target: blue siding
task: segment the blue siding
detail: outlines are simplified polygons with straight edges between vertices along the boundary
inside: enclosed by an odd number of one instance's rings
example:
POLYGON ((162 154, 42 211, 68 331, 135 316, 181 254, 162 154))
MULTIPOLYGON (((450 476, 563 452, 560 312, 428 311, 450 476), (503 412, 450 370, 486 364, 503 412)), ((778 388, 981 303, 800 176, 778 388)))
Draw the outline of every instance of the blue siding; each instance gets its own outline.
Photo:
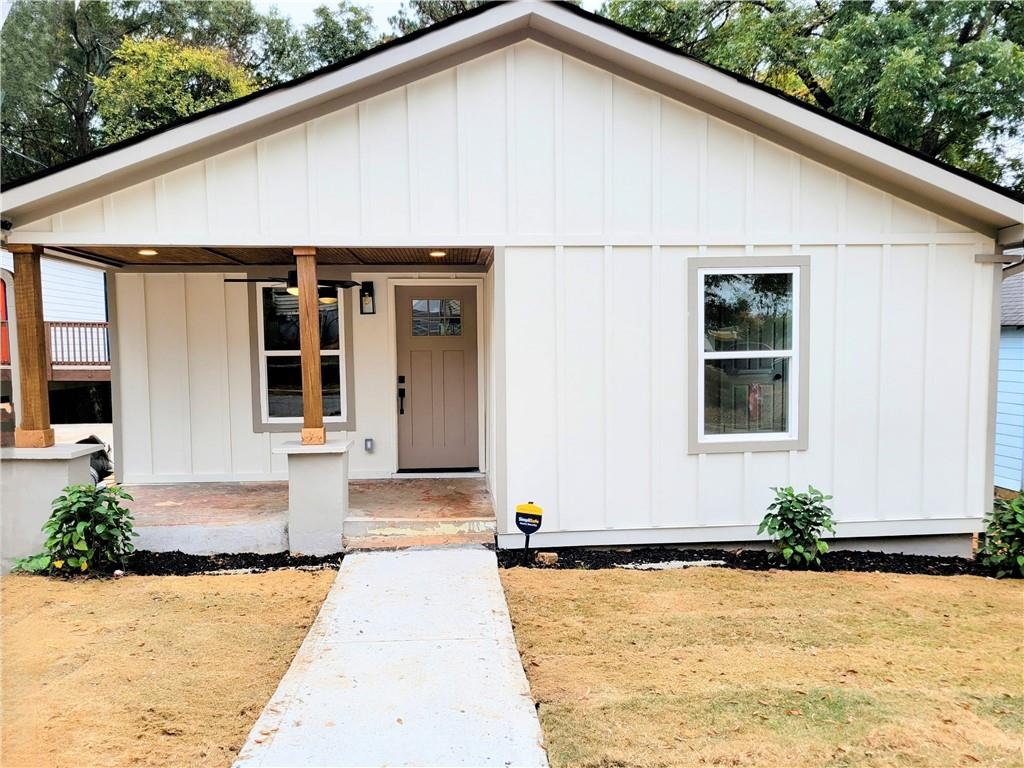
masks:
POLYGON ((996 433, 995 438, 995 485, 1012 490, 1020 491, 1024 485, 1024 328, 1005 326, 1001 330, 997 394, 996 433))

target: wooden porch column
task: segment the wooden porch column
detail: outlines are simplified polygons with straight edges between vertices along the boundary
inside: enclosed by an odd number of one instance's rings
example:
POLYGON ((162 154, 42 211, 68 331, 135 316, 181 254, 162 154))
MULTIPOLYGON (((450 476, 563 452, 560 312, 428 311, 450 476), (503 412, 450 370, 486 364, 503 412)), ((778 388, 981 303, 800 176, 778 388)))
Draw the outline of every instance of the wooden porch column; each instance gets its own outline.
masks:
POLYGON ((21 395, 19 423, 15 431, 15 446, 26 448, 42 448, 54 445, 54 433, 50 423, 48 392, 46 342, 41 285, 40 262, 43 247, 29 244, 8 244, 7 249, 13 254, 15 291, 15 303, 21 395))
POLYGON ((303 427, 301 433, 301 443, 309 445, 325 444, 326 440, 323 418, 320 345, 318 287, 316 273, 316 247, 296 247, 292 250, 296 260, 299 313, 303 414, 303 427))

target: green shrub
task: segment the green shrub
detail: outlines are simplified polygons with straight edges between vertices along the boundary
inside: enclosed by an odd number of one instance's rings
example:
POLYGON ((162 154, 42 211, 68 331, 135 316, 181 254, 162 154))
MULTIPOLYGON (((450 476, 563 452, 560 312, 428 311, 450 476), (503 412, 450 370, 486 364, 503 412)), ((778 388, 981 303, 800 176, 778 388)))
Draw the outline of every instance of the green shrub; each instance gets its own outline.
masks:
POLYGON ((997 578, 1013 575, 1024 577, 1024 494, 1020 494, 1012 500, 996 499, 993 508, 985 520, 985 532, 984 543, 980 551, 982 562, 988 567, 993 569, 997 578))
POLYGON ((811 485, 806 493, 796 493, 792 487, 772 488, 776 495, 758 529, 759 534, 767 532, 788 567, 801 567, 820 566, 820 556, 828 551, 828 545, 820 537, 823 531, 835 532, 831 510, 826 503, 832 496, 823 494, 811 485))
POLYGON ((30 572, 71 573, 93 570, 105 571, 123 567, 126 558, 134 549, 131 539, 135 534, 131 512, 120 504, 124 500, 133 500, 129 494, 119 487, 99 488, 90 484, 66 486, 61 496, 54 500, 52 514, 42 529, 47 536, 44 552, 15 561, 13 569, 30 572))

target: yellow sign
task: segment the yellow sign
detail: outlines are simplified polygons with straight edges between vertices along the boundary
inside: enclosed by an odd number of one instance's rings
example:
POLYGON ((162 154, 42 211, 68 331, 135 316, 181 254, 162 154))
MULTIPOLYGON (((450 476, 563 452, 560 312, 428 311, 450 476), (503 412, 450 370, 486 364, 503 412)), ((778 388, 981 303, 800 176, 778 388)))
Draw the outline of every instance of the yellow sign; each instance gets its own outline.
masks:
POLYGON ((543 514, 542 508, 532 502, 516 505, 516 512, 519 513, 531 514, 539 516, 543 514))
POLYGON ((531 501, 525 504, 520 504, 516 506, 515 522, 520 531, 527 536, 527 547, 530 534, 536 532, 541 526, 543 509, 531 501))

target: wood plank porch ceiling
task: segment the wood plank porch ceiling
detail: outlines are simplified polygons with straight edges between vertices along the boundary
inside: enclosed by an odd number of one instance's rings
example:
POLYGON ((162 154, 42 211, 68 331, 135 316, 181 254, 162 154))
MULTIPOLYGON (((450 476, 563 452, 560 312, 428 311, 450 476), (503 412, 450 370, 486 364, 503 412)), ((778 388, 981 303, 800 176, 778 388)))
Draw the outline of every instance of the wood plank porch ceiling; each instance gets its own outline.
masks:
MULTIPOLYGON (((112 266, 223 266, 228 267, 294 265, 295 259, 291 246, 271 247, 195 246, 115 246, 77 245, 71 246, 47 247, 50 251, 60 252, 112 266), (151 248, 157 255, 142 255, 138 251, 151 248)), ((359 248, 337 247, 317 247, 317 262, 321 265, 380 266, 399 266, 420 265, 487 266, 493 257, 493 247, 457 247, 431 246, 427 247, 363 247, 359 248), (430 257, 430 250, 445 250, 447 255, 440 258, 430 257)))

